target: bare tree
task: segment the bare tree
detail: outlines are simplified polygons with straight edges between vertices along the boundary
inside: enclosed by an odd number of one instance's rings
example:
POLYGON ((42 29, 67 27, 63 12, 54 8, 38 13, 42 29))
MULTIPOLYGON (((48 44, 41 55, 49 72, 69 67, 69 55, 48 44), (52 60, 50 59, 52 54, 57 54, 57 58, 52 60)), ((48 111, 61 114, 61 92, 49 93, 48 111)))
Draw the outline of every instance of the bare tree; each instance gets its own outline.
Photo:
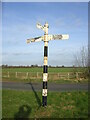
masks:
POLYGON ((74 54, 74 63, 76 67, 88 67, 88 48, 84 46, 81 48, 80 47, 80 51, 79 51, 74 54))
MULTIPOLYGON (((87 78, 89 75, 89 71, 88 67, 89 69, 88 64, 88 47, 82 46, 82 48, 80 48, 80 50, 74 54, 74 66, 77 67, 82 67, 83 69, 83 74, 84 78, 87 78)), ((78 71, 78 68, 76 68, 75 70, 74 68, 74 73, 78 71)))

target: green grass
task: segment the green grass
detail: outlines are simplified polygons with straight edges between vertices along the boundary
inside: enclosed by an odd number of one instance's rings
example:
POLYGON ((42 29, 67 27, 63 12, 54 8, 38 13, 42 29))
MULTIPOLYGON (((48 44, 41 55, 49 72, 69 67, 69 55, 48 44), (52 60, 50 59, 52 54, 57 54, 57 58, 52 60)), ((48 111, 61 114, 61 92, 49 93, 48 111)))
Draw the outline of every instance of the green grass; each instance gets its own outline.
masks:
POLYGON ((85 91, 79 92, 80 91, 68 92, 48 92, 48 106, 45 108, 44 109, 41 105, 41 92, 31 91, 26 91, 8 90, 3 90, 2 99, 3 99, 2 104, 2 113, 3 118, 37 118, 87 118, 88 116, 88 92, 83 92, 85 91))
MULTIPOLYGON (((43 72, 43 68, 40 68, 37 67, 33 68, 4 68, 3 67, 2 72, 8 72, 6 71, 13 72, 43 72)), ((48 68, 48 72, 55 72, 53 73, 62 72, 73 72, 75 69, 73 68, 48 68)), ((76 67, 76 71, 81 72, 83 71, 83 68, 77 68, 76 67)))
POLYGON ((39 68, 35 67, 36 68, 4 68, 3 67, 2 72, 8 72, 6 71, 13 72, 42 72, 43 68, 39 68))
MULTIPOLYGON (((42 79, 22 79, 13 77, 11 78, 5 78, 7 77, 1 79, 4 79, 1 81, 6 82, 21 82, 25 83, 29 82, 36 83, 40 83, 44 80, 42 79)), ((75 84, 79 83, 83 83, 81 84, 86 83, 88 83, 88 79, 81 80, 77 80, 73 79, 69 80, 59 79, 61 80, 48 80, 48 83, 52 83, 61 84, 67 84, 65 83, 69 84, 73 83, 71 84, 75 83, 73 84, 77 83, 75 84)))
MULTIPOLYGON (((69 80, 65 79, 67 80, 61 79, 59 80, 51 80, 47 81, 50 83, 63 84, 72 84, 75 83, 73 84, 77 83, 75 84, 79 83, 83 83, 81 84, 86 83, 88 83, 88 79, 79 80, 73 79, 69 80)), ((32 81, 33 83, 33 80, 32 81)))

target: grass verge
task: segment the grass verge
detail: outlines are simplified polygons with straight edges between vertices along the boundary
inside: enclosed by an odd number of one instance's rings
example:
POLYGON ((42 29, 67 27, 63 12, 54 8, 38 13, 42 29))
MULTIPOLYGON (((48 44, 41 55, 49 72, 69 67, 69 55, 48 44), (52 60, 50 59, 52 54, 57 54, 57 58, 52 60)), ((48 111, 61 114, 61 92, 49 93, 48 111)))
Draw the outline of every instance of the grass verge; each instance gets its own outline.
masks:
POLYGON ((33 91, 26 91, 8 90, 3 90, 2 93, 2 100, 3 98, 2 105, 2 114, 3 118, 15 118, 13 119, 20 118, 88 118, 88 92, 83 91, 65 92, 48 92, 48 106, 45 108, 44 109, 41 105, 41 101, 42 97, 41 96, 41 92, 36 92, 33 88, 33 91))
MULTIPOLYGON (((41 83, 42 81, 42 79, 26 79, 14 78, 15 77, 11 78, 4 78, 3 76, 2 81, 3 82, 26 82, 24 83, 28 82, 37 83, 41 83)), ((59 83, 63 84, 67 83, 71 84, 69 83, 88 83, 88 79, 79 80, 75 79, 68 80, 66 79, 62 79, 58 80, 48 80, 49 83, 57 83, 57 84, 59 83)))

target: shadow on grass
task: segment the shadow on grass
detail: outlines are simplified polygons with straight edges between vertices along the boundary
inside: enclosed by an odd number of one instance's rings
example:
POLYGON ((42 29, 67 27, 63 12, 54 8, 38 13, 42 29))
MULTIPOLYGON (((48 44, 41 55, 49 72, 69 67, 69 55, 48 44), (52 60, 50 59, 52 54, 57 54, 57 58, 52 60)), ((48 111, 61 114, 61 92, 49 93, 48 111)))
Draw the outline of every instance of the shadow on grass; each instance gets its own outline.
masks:
POLYGON ((18 114, 17 112, 14 116, 14 120, 18 120, 23 119, 29 120, 29 118, 28 118, 30 114, 32 109, 31 108, 30 106, 26 105, 22 105, 19 109, 18 114))
POLYGON ((33 91, 36 99, 39 107, 41 107, 41 101, 38 95, 33 86, 31 82, 27 84, 30 84, 33 91))

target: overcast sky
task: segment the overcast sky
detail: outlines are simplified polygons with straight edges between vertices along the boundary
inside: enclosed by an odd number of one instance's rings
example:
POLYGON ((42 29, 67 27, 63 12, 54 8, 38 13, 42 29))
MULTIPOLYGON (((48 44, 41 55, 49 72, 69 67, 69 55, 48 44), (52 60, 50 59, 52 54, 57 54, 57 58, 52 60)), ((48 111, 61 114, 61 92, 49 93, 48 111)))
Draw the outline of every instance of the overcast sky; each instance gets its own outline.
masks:
POLYGON ((88 44, 88 4, 87 2, 83 3, 54 3, 32 3, 28 2, 14 3, 5 3, 5 1, 2 5, 2 40, 3 38, 2 45, 3 50, 2 53, 2 62, 3 64, 14 65, 30 65, 34 64, 43 65, 43 56, 44 56, 43 52, 44 44, 43 42, 32 43, 30 44, 26 44, 26 39, 39 36, 41 36, 45 33, 41 30, 36 28, 36 23, 39 22, 43 25, 47 20, 49 24, 49 34, 69 34, 70 37, 69 40, 60 40, 50 41, 49 44, 48 64, 51 65, 61 65, 70 66, 74 64, 74 54, 78 52, 82 46, 87 46, 88 44))

